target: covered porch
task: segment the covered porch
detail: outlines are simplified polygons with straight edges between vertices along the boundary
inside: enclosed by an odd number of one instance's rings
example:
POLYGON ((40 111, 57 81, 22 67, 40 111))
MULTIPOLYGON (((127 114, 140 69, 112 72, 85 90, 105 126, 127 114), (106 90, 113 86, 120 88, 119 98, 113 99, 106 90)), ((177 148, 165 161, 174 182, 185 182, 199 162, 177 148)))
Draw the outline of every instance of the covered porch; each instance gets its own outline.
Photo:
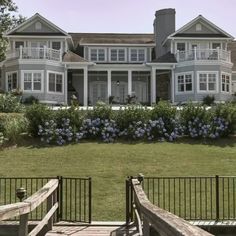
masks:
POLYGON ((165 68, 157 68, 156 66, 138 65, 136 67, 132 67, 129 65, 125 65, 118 67, 113 66, 105 67, 105 65, 92 65, 81 68, 68 68, 67 71, 68 104, 70 104, 72 99, 77 99, 80 106, 94 106, 99 101, 116 106, 135 103, 147 106, 150 106, 160 100, 172 100, 171 83, 172 85, 172 71, 165 68))

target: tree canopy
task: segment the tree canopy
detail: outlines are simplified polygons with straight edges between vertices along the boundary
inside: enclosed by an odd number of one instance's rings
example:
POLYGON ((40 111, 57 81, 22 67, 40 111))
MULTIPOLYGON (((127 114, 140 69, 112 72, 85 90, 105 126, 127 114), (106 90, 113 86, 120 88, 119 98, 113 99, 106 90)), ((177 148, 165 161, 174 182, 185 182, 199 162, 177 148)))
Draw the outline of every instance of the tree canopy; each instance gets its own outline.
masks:
POLYGON ((25 17, 21 16, 23 15, 18 14, 18 8, 15 3, 11 0, 0 0, 0 61, 4 60, 5 58, 5 52, 8 44, 7 39, 3 38, 3 33, 13 28, 24 21, 25 21, 25 17))

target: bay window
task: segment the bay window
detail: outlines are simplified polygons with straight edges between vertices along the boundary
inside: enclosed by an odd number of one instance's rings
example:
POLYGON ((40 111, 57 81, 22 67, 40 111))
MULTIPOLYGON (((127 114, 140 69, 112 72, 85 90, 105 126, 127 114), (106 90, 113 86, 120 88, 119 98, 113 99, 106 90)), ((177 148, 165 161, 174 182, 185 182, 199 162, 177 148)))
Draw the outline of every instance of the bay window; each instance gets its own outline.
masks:
POLYGON ((18 77, 17 79, 18 75, 17 72, 8 72, 6 73, 7 83, 7 91, 10 91, 14 89, 17 89, 18 85, 18 77))
POLYGON ((33 72, 24 72, 23 70, 23 87, 24 91, 37 92, 41 92, 42 90, 42 81, 43 73, 41 72, 31 71, 33 72))
POLYGON ((231 83, 230 75, 225 73, 222 73, 221 80, 221 88, 222 92, 230 93, 230 81, 231 83))
POLYGON ((215 72, 199 72, 198 75, 198 88, 199 92, 217 92, 217 73, 215 72))

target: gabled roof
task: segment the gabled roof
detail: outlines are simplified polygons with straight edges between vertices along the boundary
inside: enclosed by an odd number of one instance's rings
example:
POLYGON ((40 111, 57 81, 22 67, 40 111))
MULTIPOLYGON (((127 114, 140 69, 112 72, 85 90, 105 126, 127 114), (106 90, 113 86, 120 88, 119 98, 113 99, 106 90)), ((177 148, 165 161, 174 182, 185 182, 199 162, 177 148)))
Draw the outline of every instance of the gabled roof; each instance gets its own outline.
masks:
POLYGON ((168 36, 168 40, 169 38, 180 37, 196 37, 211 38, 215 37, 216 38, 223 38, 234 39, 234 37, 223 30, 211 22, 201 15, 198 16, 191 21, 172 34, 168 36), (202 32, 196 33, 187 33, 185 32, 193 26, 194 25, 198 23, 199 23, 203 24, 206 27, 212 31, 212 33, 200 33, 202 32))
POLYGON ((147 44, 153 45, 155 42, 154 38, 154 34, 134 34, 114 33, 68 33, 71 35, 74 42, 76 48, 79 45, 88 45, 95 44, 93 45, 106 44, 138 44, 149 45, 147 44))
POLYGON ((38 13, 37 13, 31 17, 21 24, 14 28, 10 30, 5 33, 5 36, 18 35, 42 35, 63 36, 70 37, 69 34, 54 24, 42 16, 38 13), (52 28, 52 32, 46 32, 48 33, 40 32, 22 32, 19 30, 27 28, 29 25, 38 20, 42 22, 47 25, 51 30, 52 28))

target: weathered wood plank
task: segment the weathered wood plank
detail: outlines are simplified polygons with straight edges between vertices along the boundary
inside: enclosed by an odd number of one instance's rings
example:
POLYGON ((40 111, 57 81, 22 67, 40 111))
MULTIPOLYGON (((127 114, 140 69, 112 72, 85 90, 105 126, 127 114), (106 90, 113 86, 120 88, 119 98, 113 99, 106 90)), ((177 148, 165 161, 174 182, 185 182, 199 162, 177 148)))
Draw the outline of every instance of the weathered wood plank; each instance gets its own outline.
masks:
POLYGON ((213 235, 197 227, 192 225, 188 222, 181 218, 173 214, 154 205, 149 201, 140 183, 137 179, 133 179, 132 182, 133 187, 135 196, 135 202, 136 206, 144 217, 160 235, 173 236, 208 236, 213 235))

